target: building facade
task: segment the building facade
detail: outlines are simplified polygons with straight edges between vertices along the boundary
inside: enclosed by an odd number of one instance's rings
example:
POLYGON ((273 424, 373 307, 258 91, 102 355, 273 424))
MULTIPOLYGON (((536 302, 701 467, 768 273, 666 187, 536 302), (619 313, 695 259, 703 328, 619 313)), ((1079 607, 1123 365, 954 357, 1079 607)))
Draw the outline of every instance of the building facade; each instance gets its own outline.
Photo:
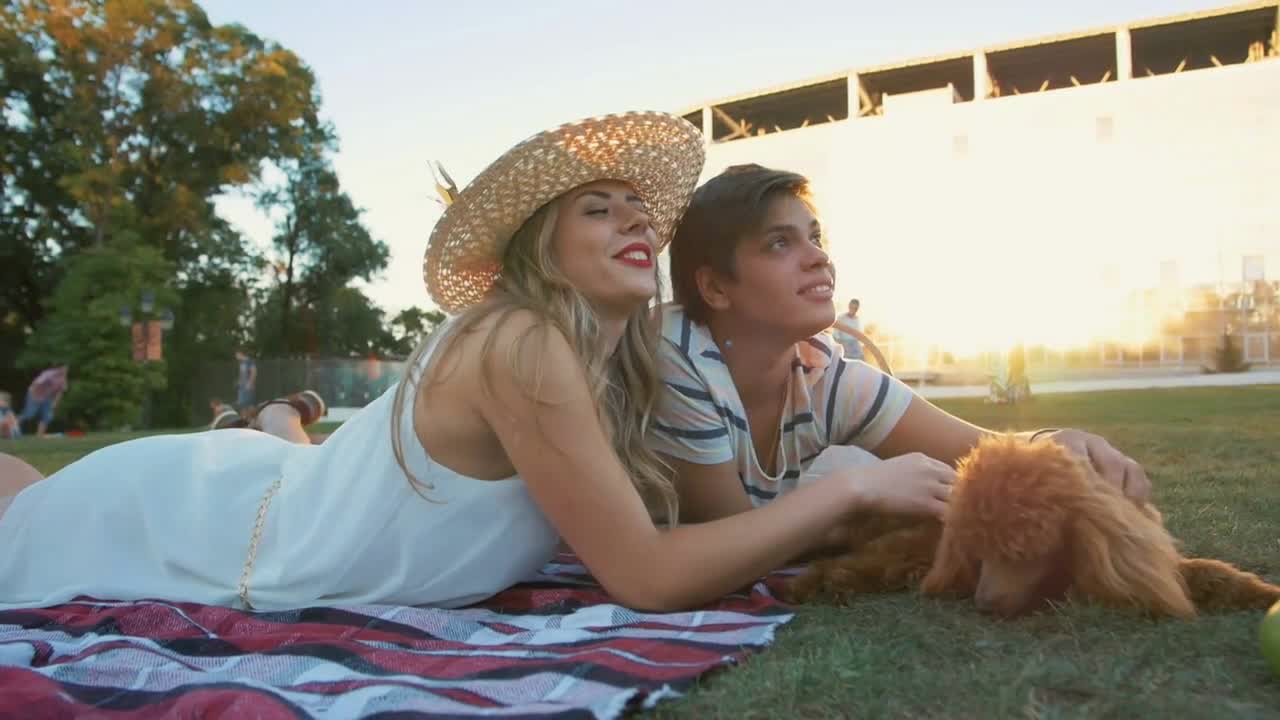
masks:
POLYGON ((1280 328, 1274 307, 1280 256, 1280 4, 1274 0, 841 73, 687 109, 684 115, 702 129, 709 149, 705 179, 734 164, 750 162, 798 171, 811 178, 838 272, 841 298, 858 296, 880 339, 906 353, 899 362, 930 365, 943 356, 981 355, 1017 341, 1043 348, 1043 357, 1079 350, 1100 363, 1203 364, 1223 331, 1239 334, 1251 362, 1280 362, 1280 328))

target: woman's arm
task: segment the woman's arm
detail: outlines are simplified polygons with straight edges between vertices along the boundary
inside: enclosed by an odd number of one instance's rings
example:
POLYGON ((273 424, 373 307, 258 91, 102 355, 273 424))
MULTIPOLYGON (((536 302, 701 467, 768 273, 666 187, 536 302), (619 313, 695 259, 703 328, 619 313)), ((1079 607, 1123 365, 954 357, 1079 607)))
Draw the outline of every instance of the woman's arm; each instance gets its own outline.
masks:
POLYGON ((751 510, 753 505, 746 492, 740 479, 735 461, 719 463, 696 463, 673 456, 660 453, 660 457, 673 471, 672 478, 680 499, 680 518, 682 522, 705 522, 751 510))
MULTIPOLYGON (((548 332, 540 357, 520 356, 514 374, 509 364, 514 341, 533 320, 507 321, 484 361, 492 391, 477 394, 478 407, 545 515, 611 595, 624 604, 637 608, 674 609, 700 605, 747 585, 815 545, 839 521, 858 506, 889 506, 940 515, 947 492, 941 479, 949 469, 933 468, 933 475, 916 470, 917 483, 875 483, 874 472, 837 473, 800 488, 768 506, 705 523, 658 531, 606 437, 577 358, 566 340, 557 332, 548 332), (911 505, 899 496, 912 492, 911 505), (889 489, 895 496, 884 495, 881 486, 889 489)), ((894 465, 931 462, 919 455, 894 465)))

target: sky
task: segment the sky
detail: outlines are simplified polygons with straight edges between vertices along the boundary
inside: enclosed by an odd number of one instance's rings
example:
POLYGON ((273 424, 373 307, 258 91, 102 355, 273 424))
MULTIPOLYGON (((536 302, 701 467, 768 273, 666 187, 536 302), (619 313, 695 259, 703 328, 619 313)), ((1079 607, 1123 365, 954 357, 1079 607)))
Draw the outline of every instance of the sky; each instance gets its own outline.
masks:
MULTIPOLYGON (((390 314, 409 306, 431 307, 421 278, 421 258, 430 229, 439 214, 426 163, 439 160, 461 187, 511 145, 536 132, 575 119, 618 111, 648 109, 679 112, 710 100, 845 70, 1219 6, 1203 0, 1078 0, 1050 3, 1005 0, 980 4, 936 0, 901 3, 836 0, 789 2, 750 0, 648 0, 644 2, 369 0, 358 5, 345 0, 205 0, 202 4, 214 23, 238 23, 298 54, 316 73, 322 97, 322 115, 335 126, 341 145, 334 162, 344 188, 363 211, 366 225, 391 251, 390 267, 365 291, 390 314)), ((245 197, 228 197, 219 202, 220 212, 258 242, 267 243, 273 226, 245 197)))

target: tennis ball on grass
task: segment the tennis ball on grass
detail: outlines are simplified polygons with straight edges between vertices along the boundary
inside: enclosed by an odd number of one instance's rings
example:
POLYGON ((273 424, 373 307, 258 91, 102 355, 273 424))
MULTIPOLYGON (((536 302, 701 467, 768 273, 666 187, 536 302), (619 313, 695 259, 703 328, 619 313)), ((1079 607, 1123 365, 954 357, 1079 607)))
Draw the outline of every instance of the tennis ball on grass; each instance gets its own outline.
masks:
POLYGON ((1261 623, 1260 632, 1260 644, 1262 653, 1268 662, 1275 675, 1280 676, 1280 602, 1276 602, 1268 612, 1261 623))

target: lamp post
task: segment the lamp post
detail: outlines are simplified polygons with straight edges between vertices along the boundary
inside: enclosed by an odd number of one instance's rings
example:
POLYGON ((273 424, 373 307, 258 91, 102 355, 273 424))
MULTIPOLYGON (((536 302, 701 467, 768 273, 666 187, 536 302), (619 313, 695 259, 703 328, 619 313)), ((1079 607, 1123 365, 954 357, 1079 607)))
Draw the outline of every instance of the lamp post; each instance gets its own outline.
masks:
MULTIPOLYGON (((156 312, 154 291, 146 290, 141 294, 138 304, 138 318, 134 316, 133 308, 128 305, 122 306, 119 317, 120 326, 131 328, 132 346, 132 359, 143 366, 163 359, 163 334, 172 329, 175 323, 175 315, 170 309, 166 308, 156 312)), ((150 428, 151 408, 151 391, 148 384, 144 393, 142 424, 144 428, 150 428)))

